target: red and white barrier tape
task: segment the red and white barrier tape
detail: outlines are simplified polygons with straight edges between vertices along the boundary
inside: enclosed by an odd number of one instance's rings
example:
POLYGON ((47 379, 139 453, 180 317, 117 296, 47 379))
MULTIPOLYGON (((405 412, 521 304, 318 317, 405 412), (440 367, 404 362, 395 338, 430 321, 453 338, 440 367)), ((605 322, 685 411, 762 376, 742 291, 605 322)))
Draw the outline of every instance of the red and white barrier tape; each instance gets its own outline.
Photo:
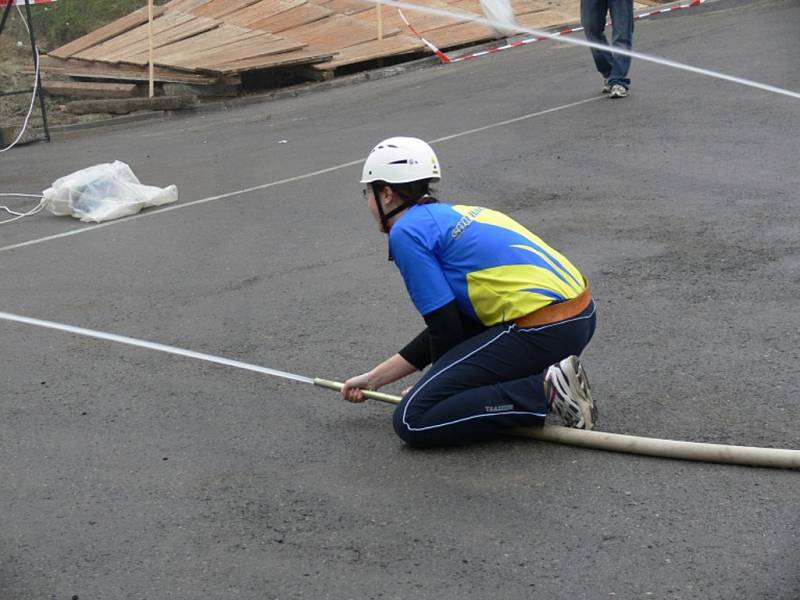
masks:
MULTIPOLYGON (((4 7, 10 4, 21 6, 25 6, 25 0, 0 0, 0 7, 4 7)), ((28 4, 33 5, 51 3, 57 0, 28 0, 28 4)))
MULTIPOLYGON (((474 59, 475 58, 526 45, 539 41, 582 31, 584 27, 573 27, 564 29, 547 36, 538 36, 531 38, 520 40, 498 47, 490 48, 486 50, 472 53, 454 58, 449 57, 430 42, 421 36, 406 19, 402 12, 398 9, 402 19, 413 33, 440 58, 443 63, 455 63, 474 59)), ((634 21, 664 13, 699 6, 709 0, 691 0, 691 1, 662 9, 651 11, 634 16, 634 21)))
POLYGON ((398 9, 398 12, 401 18, 408 28, 444 63, 452 62, 447 55, 442 52, 435 46, 418 33, 417 31, 410 23, 406 18, 402 10, 398 9))

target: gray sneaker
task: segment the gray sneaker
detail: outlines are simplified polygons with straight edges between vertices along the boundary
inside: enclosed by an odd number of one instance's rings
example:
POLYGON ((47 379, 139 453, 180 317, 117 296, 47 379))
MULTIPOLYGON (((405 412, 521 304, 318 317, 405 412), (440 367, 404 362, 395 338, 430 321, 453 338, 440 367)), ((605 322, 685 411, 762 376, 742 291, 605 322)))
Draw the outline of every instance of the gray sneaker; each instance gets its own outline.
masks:
POLYGON ((603 86, 601 92, 603 94, 609 94, 611 90, 611 87, 607 78, 603 78, 603 86))
POLYGON ((595 425, 598 414, 597 408, 592 399, 590 385, 586 373, 577 356, 570 356, 547 369, 544 382, 545 393, 548 399, 550 411, 555 412, 564 422, 567 427, 591 430, 595 425))
POLYGON ((625 98, 628 94, 628 90, 622 85, 618 84, 614 84, 610 89, 609 94, 609 98, 625 98))

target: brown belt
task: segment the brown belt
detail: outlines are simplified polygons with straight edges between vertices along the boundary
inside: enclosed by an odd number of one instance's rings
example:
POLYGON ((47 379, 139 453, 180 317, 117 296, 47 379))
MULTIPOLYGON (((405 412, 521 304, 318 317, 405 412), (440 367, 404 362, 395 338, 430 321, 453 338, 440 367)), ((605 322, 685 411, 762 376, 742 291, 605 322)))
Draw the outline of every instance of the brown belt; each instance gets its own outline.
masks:
POLYGON ((572 318, 583 312, 591 303, 592 297, 588 287, 584 291, 575 298, 559 303, 551 304, 533 312, 513 320, 516 325, 525 328, 540 326, 554 323, 572 318))

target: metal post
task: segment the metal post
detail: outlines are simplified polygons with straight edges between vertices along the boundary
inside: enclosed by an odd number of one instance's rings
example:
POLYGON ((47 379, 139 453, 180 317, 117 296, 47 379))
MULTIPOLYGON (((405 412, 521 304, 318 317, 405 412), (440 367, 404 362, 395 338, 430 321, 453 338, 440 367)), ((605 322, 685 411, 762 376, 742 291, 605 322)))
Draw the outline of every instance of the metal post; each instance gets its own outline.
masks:
POLYGON ((0 34, 2 33, 12 6, 12 4, 9 0, 9 2, 6 6, 3 15, 2 20, 0 20, 0 34))
POLYGON ((39 62, 39 55, 35 39, 33 22, 29 0, 25 0, 25 4, 33 59, 34 63, 34 67, 37 72, 37 92, 41 110, 45 140, 50 143, 50 137, 46 113, 46 110, 41 79, 41 69, 36 67, 39 62))
POLYGON ((154 17, 153 10, 153 0, 148 0, 148 69, 149 91, 149 97, 154 98, 154 51, 153 28, 153 21, 154 17))

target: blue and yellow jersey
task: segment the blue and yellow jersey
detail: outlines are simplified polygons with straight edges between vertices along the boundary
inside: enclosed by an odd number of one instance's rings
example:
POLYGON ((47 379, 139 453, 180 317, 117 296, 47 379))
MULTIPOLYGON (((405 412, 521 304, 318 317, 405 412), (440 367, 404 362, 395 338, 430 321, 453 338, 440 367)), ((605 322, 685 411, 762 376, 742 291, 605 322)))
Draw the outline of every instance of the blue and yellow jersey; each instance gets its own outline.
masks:
POLYGON ((439 203, 411 206, 390 229, 390 249, 414 304, 423 316, 455 300, 463 312, 487 326, 513 320, 553 303, 574 298, 584 290, 586 281, 578 269, 561 254, 546 244, 537 236, 503 213, 487 208, 439 203))

